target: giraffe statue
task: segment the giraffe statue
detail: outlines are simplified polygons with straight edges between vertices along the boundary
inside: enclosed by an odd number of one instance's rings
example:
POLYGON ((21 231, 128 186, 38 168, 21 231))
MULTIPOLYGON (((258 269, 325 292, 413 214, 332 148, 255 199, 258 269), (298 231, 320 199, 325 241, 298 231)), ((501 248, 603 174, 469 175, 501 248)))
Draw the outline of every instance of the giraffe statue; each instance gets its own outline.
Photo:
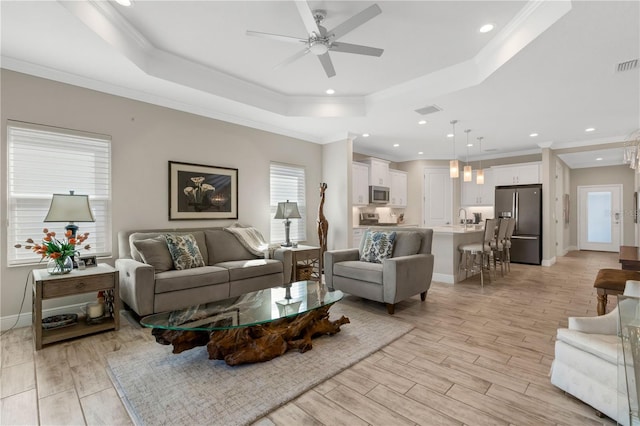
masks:
POLYGON ((318 210, 317 228, 320 248, 320 258, 322 261, 323 254, 327 249, 328 222, 323 212, 323 208, 325 200, 325 192, 327 188, 327 184, 323 182, 319 185, 320 195, 320 202, 318 210))

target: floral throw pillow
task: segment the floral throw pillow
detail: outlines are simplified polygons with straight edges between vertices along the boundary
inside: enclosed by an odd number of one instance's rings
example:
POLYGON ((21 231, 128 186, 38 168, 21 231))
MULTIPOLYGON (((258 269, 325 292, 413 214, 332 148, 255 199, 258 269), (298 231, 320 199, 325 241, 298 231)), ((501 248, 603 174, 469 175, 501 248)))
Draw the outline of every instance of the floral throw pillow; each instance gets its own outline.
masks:
POLYGON ((165 234, 168 248, 176 270, 181 270, 206 266, 196 241, 195 237, 191 234, 178 235, 174 234, 165 234))
POLYGON ((396 232, 369 231, 366 235, 360 260, 363 261, 375 263, 382 263, 383 260, 392 256, 393 248, 396 237, 396 232))

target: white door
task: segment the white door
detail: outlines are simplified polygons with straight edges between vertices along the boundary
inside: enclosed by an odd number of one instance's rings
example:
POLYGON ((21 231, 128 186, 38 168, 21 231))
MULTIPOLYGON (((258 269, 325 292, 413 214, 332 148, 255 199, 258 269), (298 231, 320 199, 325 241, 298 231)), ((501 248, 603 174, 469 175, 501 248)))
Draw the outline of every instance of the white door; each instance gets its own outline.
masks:
POLYGON ((578 244, 580 250, 592 250, 618 252, 620 246, 623 215, 622 214, 622 185, 599 185, 595 186, 578 186, 578 244))
POLYGON ((449 176, 449 168, 425 168, 424 174, 423 193, 423 227, 429 227, 447 225, 452 224, 452 213, 453 189, 452 180, 449 176))

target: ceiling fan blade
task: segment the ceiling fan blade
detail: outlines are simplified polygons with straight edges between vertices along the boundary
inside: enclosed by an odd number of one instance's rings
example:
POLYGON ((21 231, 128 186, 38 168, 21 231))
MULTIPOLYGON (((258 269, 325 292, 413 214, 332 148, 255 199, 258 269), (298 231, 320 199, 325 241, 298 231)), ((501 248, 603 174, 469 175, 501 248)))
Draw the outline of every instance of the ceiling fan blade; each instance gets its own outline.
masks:
POLYGON ((330 49, 331 51, 349 53, 365 55, 374 56, 380 57, 384 51, 383 49, 354 44, 339 42, 332 42, 330 49))
POLYGON ((378 15, 382 12, 380 8, 377 4, 374 4, 348 19, 344 22, 336 27, 332 30, 327 33, 333 35, 335 39, 337 39, 344 35, 378 15))
POLYGON ((252 31, 246 31, 246 35, 272 39, 292 43, 305 43, 308 41, 305 39, 300 38, 282 35, 252 31))
POLYGON ((321 33, 316 22, 312 11, 310 7, 306 1, 295 1, 296 6, 301 17, 308 34, 314 33, 319 36, 321 33))
POLYGON ((305 48, 288 58, 281 62, 275 66, 274 65, 274 69, 278 69, 282 67, 291 63, 307 54, 309 50, 305 48))
POLYGON ((316 57, 320 58, 319 59, 325 71, 326 75, 330 78, 336 75, 336 73, 329 55, 328 53, 325 53, 316 57))

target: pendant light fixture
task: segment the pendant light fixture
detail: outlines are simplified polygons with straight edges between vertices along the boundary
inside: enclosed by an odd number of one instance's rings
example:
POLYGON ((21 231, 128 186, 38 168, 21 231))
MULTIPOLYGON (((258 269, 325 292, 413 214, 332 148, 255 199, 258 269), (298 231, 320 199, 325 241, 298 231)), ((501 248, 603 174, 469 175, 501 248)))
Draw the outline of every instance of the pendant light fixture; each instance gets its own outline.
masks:
POLYGON ((469 145, 469 134, 471 130, 472 129, 466 129, 465 132, 467 135, 467 147, 466 164, 463 169, 463 178, 464 182, 471 182, 472 180, 472 168, 470 164, 469 166, 468 156, 470 143, 469 145))
POLYGON ((449 123, 452 124, 453 132, 452 131, 453 137, 453 160, 450 160, 450 178, 458 178, 459 176, 459 165, 458 161, 456 157, 455 144, 455 124, 459 121, 455 120, 453 120, 449 123))
MULTIPOLYGON (((481 157, 480 158, 479 163, 479 168, 477 171, 476 180, 476 184, 480 185, 485 183, 484 182, 484 171, 482 168, 481 157)), ((481 144, 483 137, 478 137, 480 154, 482 157, 482 146, 481 144)))

